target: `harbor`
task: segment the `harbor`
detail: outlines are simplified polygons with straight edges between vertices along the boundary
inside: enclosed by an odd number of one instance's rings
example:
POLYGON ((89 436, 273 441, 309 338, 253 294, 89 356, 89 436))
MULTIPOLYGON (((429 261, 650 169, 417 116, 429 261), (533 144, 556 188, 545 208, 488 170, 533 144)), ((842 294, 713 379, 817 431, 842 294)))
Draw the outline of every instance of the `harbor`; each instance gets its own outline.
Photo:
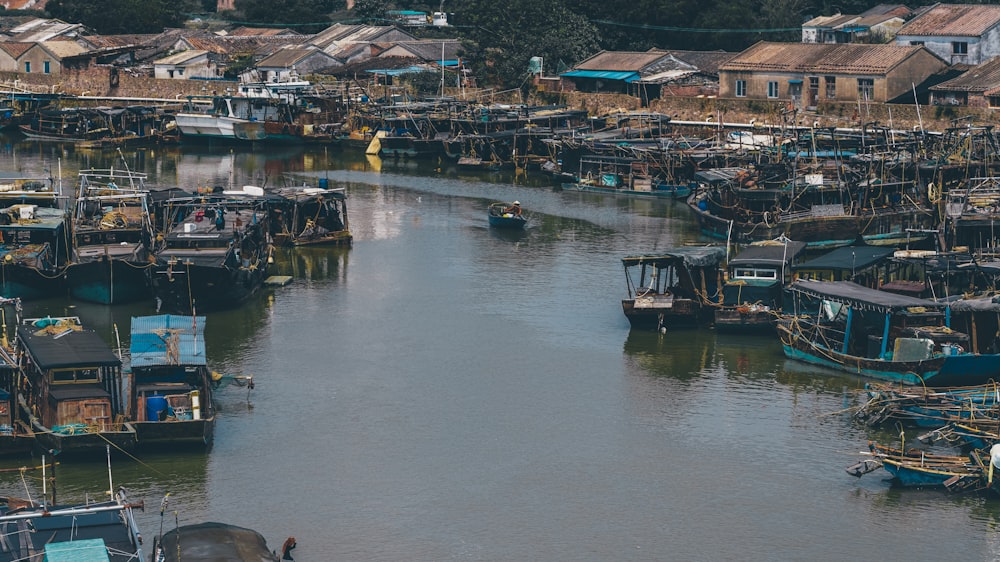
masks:
MULTIPOLYGON (((913 558, 943 557, 992 558, 1000 549, 993 531, 1000 517, 1000 503, 981 495, 902 489, 872 475, 856 480, 843 472, 873 440, 895 442, 899 431, 859 423, 854 414, 870 379, 785 359, 777 335, 722 334, 715 330, 632 330, 622 310, 622 257, 717 241, 704 235, 686 201, 557 189, 549 175, 536 171, 474 170, 429 160, 368 158, 357 152, 303 146, 264 150, 182 146, 107 153, 66 145, 9 139, 0 157, 5 167, 25 173, 59 169, 70 186, 81 170, 117 167, 122 159, 151 186, 264 185, 287 173, 345 190, 353 245, 275 247, 272 274, 292 277, 288 285, 263 288, 236 307, 205 311, 205 350, 209 368, 229 376, 253 376, 254 390, 233 386, 218 390, 213 444, 209 450, 140 451, 113 459, 114 481, 147 506, 134 516, 147 541, 179 524, 223 521, 259 531, 275 550, 287 536, 296 536, 295 560, 586 559, 828 559, 884 553, 913 558), (490 228, 486 215, 491 202, 519 201, 528 219, 523 229, 490 228), (931 520, 946 541, 913 541, 913 525, 931 520), (165 515, 156 507, 170 493, 165 515)), ((53 296, 24 302, 25 317, 78 316, 114 349, 116 325, 125 350, 131 318, 156 315, 154 299, 107 305, 53 296)), ((59 463, 54 480, 61 503, 81 500, 107 482, 107 465, 102 458, 59 463)), ((41 495, 40 474, 0 473, 0 489, 7 496, 41 495)), ((37 464, 38 458, 0 461, 4 469, 37 464)))

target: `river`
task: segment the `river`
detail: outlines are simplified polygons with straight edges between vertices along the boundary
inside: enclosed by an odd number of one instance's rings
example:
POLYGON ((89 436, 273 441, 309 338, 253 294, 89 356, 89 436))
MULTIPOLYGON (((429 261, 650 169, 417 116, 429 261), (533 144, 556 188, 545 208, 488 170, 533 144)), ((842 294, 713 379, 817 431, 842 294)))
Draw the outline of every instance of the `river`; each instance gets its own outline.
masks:
MULTIPOLYGON (((222 410, 210 453, 152 454, 113 460, 113 480, 147 505, 139 517, 148 550, 160 528, 212 520, 256 528, 276 550, 288 535, 297 537, 296 561, 371 560, 835 560, 871 558, 987 560, 1000 556, 1000 501, 892 488, 878 471, 856 480, 844 472, 871 438, 899 439, 895 429, 876 433, 857 425, 841 410, 856 403, 861 380, 785 361, 775 337, 717 335, 712 331, 630 332, 619 303, 626 293, 621 257, 704 240, 682 202, 637 200, 556 190, 540 175, 468 173, 434 162, 384 162, 321 147, 246 150, 178 147, 114 154, 9 140, 0 147, 0 169, 34 176, 50 169, 72 190, 77 169, 115 165, 150 174, 151 185, 276 185, 287 171, 307 174, 347 188, 353 248, 279 251, 276 272, 295 277, 286 287, 269 289, 242 308, 208 315, 206 341, 210 366, 221 373, 255 375, 255 390, 228 386, 217 394, 222 410), (489 201, 519 199, 530 218, 523 235, 490 230, 484 214, 489 201), (160 515, 161 497, 170 492, 167 510, 160 515)), ((154 313, 153 302, 107 307, 54 299, 26 304, 26 315, 78 315, 113 343, 115 325, 126 349, 130 316, 154 313)), ((107 487, 107 467, 98 461, 61 463, 55 476, 59 500, 74 501, 107 487)), ((0 494, 40 496, 40 473, 0 473, 0 494)))

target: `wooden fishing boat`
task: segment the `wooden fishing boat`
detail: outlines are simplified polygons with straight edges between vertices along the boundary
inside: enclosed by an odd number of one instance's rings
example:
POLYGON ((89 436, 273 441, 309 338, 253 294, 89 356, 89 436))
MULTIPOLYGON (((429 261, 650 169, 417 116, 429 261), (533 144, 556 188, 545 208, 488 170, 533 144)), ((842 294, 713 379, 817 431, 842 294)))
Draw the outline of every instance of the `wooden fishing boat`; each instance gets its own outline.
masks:
POLYGON ((134 517, 133 509, 143 507, 142 502, 134 503, 129 501, 125 490, 121 488, 111 494, 111 499, 105 501, 64 504, 36 504, 30 501, 7 498, 0 507, 0 524, 4 529, 4 548, 0 549, 0 562, 17 562, 43 560, 50 562, 80 562, 85 561, 134 562, 144 560, 141 535, 134 517))
POLYGON ((869 442, 870 456, 845 469, 850 475, 858 477, 881 468, 888 472, 896 484, 905 487, 941 487, 953 491, 967 490, 979 487, 982 477, 982 466, 972 456, 938 454, 916 449, 904 450, 869 442))
POLYGON ((155 253, 156 265, 147 270, 158 309, 190 315, 197 309, 206 310, 230 308, 249 300, 262 287, 272 260, 273 249, 269 236, 269 202, 261 187, 245 186, 243 190, 222 191, 209 194, 170 199, 162 203, 167 226, 163 229, 163 245, 155 253))
POLYGON ((63 269, 69 258, 69 231, 64 199, 58 186, 52 178, 2 178, 0 182, 0 296, 8 298, 32 299, 41 298, 62 294, 65 288, 63 269))
POLYGON ((78 317, 50 318, 24 319, 17 332, 21 393, 18 399, 23 417, 28 421, 42 449, 65 455, 81 455, 103 453, 108 443, 118 451, 132 451, 138 442, 135 430, 126 420, 122 392, 121 361, 94 331, 84 329, 78 317))
POLYGON ((491 227, 514 229, 523 229, 527 221, 520 208, 520 203, 516 201, 512 203, 505 203, 499 202, 490 204, 488 208, 488 220, 491 227))
POLYGON ((288 204, 277 203, 271 206, 271 224, 275 244, 283 246, 351 246, 353 239, 349 227, 346 198, 346 190, 342 188, 329 188, 325 178, 320 178, 319 187, 302 186, 281 188, 274 192, 288 204))
POLYGON ((151 298, 145 269, 152 266, 150 260, 153 237, 148 205, 148 191, 145 187, 146 174, 112 169, 91 169, 79 172, 79 187, 72 219, 72 255, 65 272, 69 292, 73 297, 84 301, 105 304, 119 304, 151 298))
POLYGON ((722 288, 722 303, 714 312, 714 323, 717 331, 767 335, 774 333, 774 322, 783 307, 783 288, 791 279, 792 266, 806 247, 805 243, 782 238, 777 240, 757 243, 744 247, 727 265, 727 276, 722 288))
POLYGON ((939 387, 983 384, 995 378, 1000 368, 1000 355, 964 352, 968 347, 968 336, 949 328, 945 304, 871 289, 849 282, 799 281, 790 286, 797 314, 783 316, 776 325, 787 358, 833 368, 853 374, 906 384, 939 387), (815 316, 807 315, 805 311, 818 311, 815 316))
POLYGON ((718 246, 691 246, 674 248, 658 254, 629 256, 622 259, 626 277, 628 297, 622 301, 623 311, 632 328, 661 330, 677 328, 686 328, 709 325, 714 321, 714 310, 721 280, 719 265, 727 255, 725 248, 718 246))
POLYGON ((165 447, 183 445, 206 446, 212 444, 216 416, 211 375, 207 365, 205 349, 205 316, 158 315, 131 318, 129 406, 139 447, 161 449, 165 447))

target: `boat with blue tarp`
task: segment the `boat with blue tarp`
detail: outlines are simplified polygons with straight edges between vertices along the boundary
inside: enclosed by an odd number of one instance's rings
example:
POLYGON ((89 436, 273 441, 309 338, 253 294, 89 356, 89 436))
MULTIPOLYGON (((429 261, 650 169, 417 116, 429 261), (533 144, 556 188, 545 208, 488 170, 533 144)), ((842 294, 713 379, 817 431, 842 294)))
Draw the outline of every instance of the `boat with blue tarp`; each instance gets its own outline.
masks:
POLYGON ((144 448, 183 445, 206 446, 212 443, 216 418, 213 397, 212 375, 207 366, 205 339, 205 316, 156 315, 131 318, 129 411, 131 412, 139 446, 144 448))
POLYGON ((906 384, 939 387, 978 385, 995 379, 1000 370, 1000 355, 969 353, 969 336, 950 328, 950 310, 946 304, 872 289, 848 281, 836 282, 798 280, 790 285, 794 313, 782 316, 777 325, 784 352, 788 358, 882 380, 906 384))

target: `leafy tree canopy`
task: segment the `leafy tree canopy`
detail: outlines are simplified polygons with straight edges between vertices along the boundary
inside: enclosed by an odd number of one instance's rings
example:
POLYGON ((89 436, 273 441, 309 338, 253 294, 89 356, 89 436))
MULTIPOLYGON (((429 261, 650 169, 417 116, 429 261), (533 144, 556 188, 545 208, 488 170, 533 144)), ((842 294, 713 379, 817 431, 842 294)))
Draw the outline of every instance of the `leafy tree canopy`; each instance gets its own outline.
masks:
POLYGON ((346 5, 344 0, 236 0, 235 5, 236 10, 245 21, 255 24, 282 26, 290 25, 297 26, 304 24, 315 24, 304 26, 297 30, 308 33, 315 32, 323 29, 329 25, 330 21, 329 15, 335 11, 345 9, 346 5))
POLYGON ((187 19, 188 14, 199 10, 201 4, 196 0, 49 0, 46 6, 47 12, 54 18, 73 23, 80 23, 102 34, 155 33, 161 32, 168 27, 181 27, 187 19))
POLYGON ((595 53, 599 48, 597 29, 586 17, 570 10, 564 0, 509 0, 502 2, 491 0, 463 0, 455 9, 456 19, 462 22, 461 28, 467 39, 477 44, 477 49, 467 48, 467 56, 480 77, 490 82, 518 86, 523 85, 528 78, 528 64, 531 57, 542 57, 544 66, 553 70, 560 61, 569 66, 595 53))

